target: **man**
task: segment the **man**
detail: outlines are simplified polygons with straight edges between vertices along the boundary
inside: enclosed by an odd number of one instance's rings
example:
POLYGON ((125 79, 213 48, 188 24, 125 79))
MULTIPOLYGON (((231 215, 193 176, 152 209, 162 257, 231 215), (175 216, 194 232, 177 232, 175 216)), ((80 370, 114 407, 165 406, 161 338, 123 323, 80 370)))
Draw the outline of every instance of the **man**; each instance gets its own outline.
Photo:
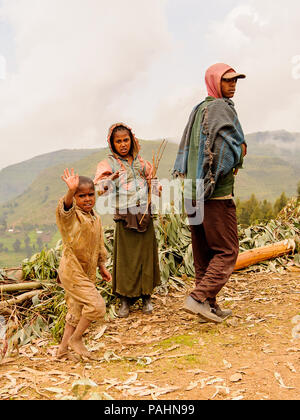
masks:
POLYGON ((199 209, 202 200, 204 213, 200 221, 193 218, 190 204, 186 206, 190 222, 196 279, 195 288, 186 299, 184 305, 184 310, 190 313, 199 315, 202 321, 219 323, 231 315, 231 310, 221 310, 216 301, 216 296, 228 281, 234 269, 238 255, 239 247, 235 204, 233 200, 234 192, 234 178, 242 164, 247 151, 244 135, 237 116, 232 99, 236 91, 237 80, 247 77, 242 74, 236 73, 234 69, 224 63, 219 63, 212 66, 207 70, 205 79, 209 96, 200 104, 194 108, 182 138, 174 169, 176 175, 183 176, 192 182, 192 188, 189 195, 186 199, 187 204, 193 203, 193 209, 199 209), (202 181, 203 191, 199 192, 199 180, 202 181))

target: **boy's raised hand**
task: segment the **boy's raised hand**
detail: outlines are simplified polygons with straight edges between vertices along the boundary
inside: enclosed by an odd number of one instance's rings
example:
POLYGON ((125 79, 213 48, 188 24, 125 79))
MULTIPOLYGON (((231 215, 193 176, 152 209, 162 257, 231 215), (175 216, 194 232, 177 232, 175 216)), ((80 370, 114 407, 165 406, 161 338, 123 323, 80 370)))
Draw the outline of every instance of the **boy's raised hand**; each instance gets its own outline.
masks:
POLYGON ((78 189, 79 181, 79 175, 74 173, 74 169, 72 168, 70 173, 68 168, 67 167, 64 171, 64 175, 61 176, 61 178, 67 185, 70 191, 74 192, 78 189))

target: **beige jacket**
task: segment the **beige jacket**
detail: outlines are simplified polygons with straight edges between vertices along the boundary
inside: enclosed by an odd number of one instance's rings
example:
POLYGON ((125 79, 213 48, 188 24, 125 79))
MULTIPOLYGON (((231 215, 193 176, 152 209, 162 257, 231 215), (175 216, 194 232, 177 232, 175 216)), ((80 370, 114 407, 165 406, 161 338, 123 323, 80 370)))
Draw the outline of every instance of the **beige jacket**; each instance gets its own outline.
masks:
POLYGON ((95 282, 97 266, 105 263, 107 255, 104 244, 104 240, 102 226, 100 217, 94 211, 87 213, 80 209, 77 205, 74 198, 73 206, 69 211, 65 211, 64 206, 64 199, 62 198, 59 202, 56 212, 57 225, 62 236, 63 246, 63 253, 59 268, 59 278, 63 284, 71 282, 79 285, 81 280, 86 280, 87 276, 90 281, 95 282))

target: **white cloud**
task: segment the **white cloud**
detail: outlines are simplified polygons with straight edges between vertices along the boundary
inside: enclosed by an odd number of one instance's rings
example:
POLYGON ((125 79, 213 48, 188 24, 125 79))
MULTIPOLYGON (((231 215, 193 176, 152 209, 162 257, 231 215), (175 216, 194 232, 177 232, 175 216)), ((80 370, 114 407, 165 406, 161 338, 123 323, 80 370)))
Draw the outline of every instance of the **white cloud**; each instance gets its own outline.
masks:
POLYGON ((299 113, 300 91, 299 69, 300 5, 299 0, 289 0, 287 9, 281 0, 247 0, 226 2, 226 14, 223 0, 216 12, 217 0, 207 5, 203 16, 202 2, 176 0, 110 0, 4 0, 1 19, 10 20, 15 36, 17 72, 7 74, 6 80, 0 83, 0 132, 1 138, 0 167, 41 153, 64 148, 105 146, 107 129, 112 122, 123 120, 132 126, 139 137, 146 138, 171 137, 180 138, 192 107, 206 96, 204 76, 207 67, 216 62, 226 62, 247 75, 247 79, 240 82, 235 102, 245 132, 281 129, 300 132, 300 117, 299 113), (167 14, 166 4, 174 9, 171 14, 167 14))
POLYGON ((4 56, 0 55, 0 81, 6 79, 6 60, 4 56))
MULTIPOLYGON (((299 23, 300 15, 300 5, 299 0, 289 0, 288 7, 284 7, 281 0, 244 0, 220 19, 200 24, 197 33, 195 29, 194 37, 185 40, 185 48, 193 50, 195 54, 184 55, 183 50, 174 61, 181 63, 185 71, 185 75, 174 68, 171 78, 179 76, 170 87, 168 95, 163 98, 157 109, 157 117, 153 126, 162 128, 162 133, 166 132, 168 128, 171 136, 176 136, 179 140, 193 106, 201 101, 205 95, 204 73, 207 67, 217 62, 224 62, 229 64, 239 71, 247 74, 247 79, 239 82, 237 94, 234 99, 245 133, 269 130, 288 130, 294 132, 300 132, 300 79, 299 41, 300 35, 299 23)), ((197 11, 193 10, 193 15, 197 15, 197 11)))
POLYGON ((104 146, 108 127, 120 113, 118 106, 119 98, 127 92, 131 82, 138 79, 159 56, 163 52, 169 48, 169 36, 164 14, 164 0, 130 0, 130 8, 125 0, 62 0, 5 0, 1 15, 12 24, 15 36, 17 73, 8 75, 6 82, 0 85, 0 102, 1 162, 6 164, 52 150, 71 147, 91 147, 104 146), (112 103, 115 112, 109 111, 112 103))
POLYGON ((285 129, 292 131, 300 131, 300 115, 299 111, 300 95, 300 86, 293 76, 293 66, 291 61, 293 57, 300 53, 299 40, 300 32, 299 28, 300 4, 298 0, 289 0, 288 7, 283 6, 282 1, 276 0, 269 1, 249 0, 244 3, 242 7, 237 7, 230 12, 222 22, 215 22, 211 27, 207 37, 208 41, 213 48, 217 57, 222 61, 227 62, 239 71, 246 73, 248 77, 245 81, 241 81, 239 86, 240 90, 237 96, 236 103, 246 131, 255 131, 285 129))

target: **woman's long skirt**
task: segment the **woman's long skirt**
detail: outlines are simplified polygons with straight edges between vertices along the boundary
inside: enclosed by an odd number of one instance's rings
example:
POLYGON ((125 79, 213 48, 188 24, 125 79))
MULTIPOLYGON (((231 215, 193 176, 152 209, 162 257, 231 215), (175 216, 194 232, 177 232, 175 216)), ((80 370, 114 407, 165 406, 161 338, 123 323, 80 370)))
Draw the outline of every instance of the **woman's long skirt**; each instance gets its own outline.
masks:
POLYGON ((124 228, 124 221, 118 221, 116 225, 114 247, 113 289, 113 292, 119 295, 132 298, 144 295, 151 295, 154 288, 160 284, 160 275, 158 253, 158 249, 153 222, 151 219, 147 232, 142 233, 124 228))

